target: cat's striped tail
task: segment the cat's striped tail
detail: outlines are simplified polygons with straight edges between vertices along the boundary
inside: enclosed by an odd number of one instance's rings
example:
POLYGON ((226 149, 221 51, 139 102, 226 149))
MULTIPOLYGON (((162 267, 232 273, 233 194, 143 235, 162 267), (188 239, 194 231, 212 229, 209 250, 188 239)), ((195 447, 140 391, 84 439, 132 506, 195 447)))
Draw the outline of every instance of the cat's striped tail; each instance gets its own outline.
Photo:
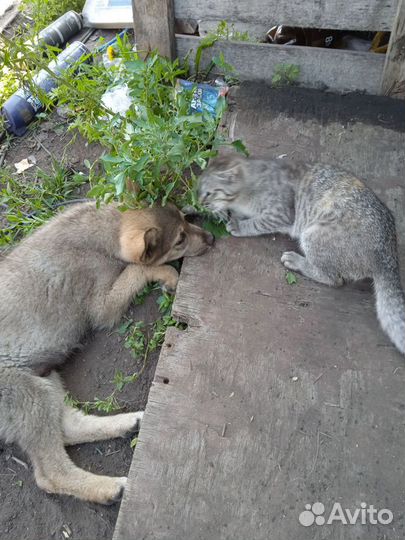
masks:
POLYGON ((378 274, 374 276, 374 284, 376 296, 376 308, 379 321, 383 329, 400 352, 405 355, 405 296, 401 284, 398 265, 396 263, 392 265, 386 265, 384 269, 378 274))

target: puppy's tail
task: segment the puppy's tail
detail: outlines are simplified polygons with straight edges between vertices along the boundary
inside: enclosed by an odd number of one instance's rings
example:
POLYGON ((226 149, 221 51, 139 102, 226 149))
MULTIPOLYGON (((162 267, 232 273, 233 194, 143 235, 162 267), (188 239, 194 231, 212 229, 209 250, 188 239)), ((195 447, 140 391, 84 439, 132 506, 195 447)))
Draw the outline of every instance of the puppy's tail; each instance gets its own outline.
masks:
POLYGON ((400 352, 405 355, 405 296, 401 284, 398 264, 395 260, 394 264, 386 265, 384 269, 378 274, 374 276, 374 282, 376 297, 376 308, 379 321, 383 329, 400 352))

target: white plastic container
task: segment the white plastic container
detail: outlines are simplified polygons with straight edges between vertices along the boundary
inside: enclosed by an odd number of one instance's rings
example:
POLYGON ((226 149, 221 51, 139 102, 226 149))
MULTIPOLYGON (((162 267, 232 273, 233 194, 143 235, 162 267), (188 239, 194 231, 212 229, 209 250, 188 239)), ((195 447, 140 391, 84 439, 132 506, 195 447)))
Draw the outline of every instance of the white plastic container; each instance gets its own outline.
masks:
POLYGON ((131 0, 87 0, 84 6, 82 13, 84 22, 84 26, 88 27, 105 28, 125 28, 132 27, 133 23, 132 4, 131 0))

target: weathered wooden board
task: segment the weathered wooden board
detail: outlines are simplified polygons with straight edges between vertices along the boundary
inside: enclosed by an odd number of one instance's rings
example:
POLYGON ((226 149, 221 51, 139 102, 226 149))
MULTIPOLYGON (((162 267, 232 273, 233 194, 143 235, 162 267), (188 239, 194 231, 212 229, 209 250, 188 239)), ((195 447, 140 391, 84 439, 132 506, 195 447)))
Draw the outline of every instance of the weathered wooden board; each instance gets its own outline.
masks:
POLYGON ((132 0, 133 22, 137 49, 143 57, 151 50, 157 49, 161 55, 174 60, 175 54, 174 27, 174 15, 173 0, 132 0))
MULTIPOLYGON (((203 52, 202 57, 201 68, 207 67, 213 56, 223 52, 227 62, 233 66, 240 80, 263 80, 271 83, 275 68, 279 64, 297 64, 300 68, 300 74, 297 81, 299 85, 311 88, 328 89, 339 92, 356 91, 361 91, 371 94, 378 94, 380 90, 384 59, 382 55, 372 53, 309 47, 263 44, 254 44, 242 42, 221 41, 203 52)), ((183 57, 191 50, 191 62, 201 39, 197 37, 176 35, 177 56, 183 57)))
MULTIPOLYGON (((247 33, 249 37, 249 41, 266 42, 267 40, 267 33, 270 28, 266 25, 267 24, 236 21, 238 22, 228 24, 228 28, 233 32, 247 33)), ((207 19, 205 18, 198 21, 198 30, 199 36, 203 37, 210 33, 215 33, 218 27, 219 21, 216 19, 207 19)))
POLYGON ((393 27, 385 63, 383 76, 382 91, 383 94, 405 99, 405 0, 399 0, 398 9, 393 27))
MULTIPOLYGON (((403 540, 405 492, 405 433, 404 358, 393 348, 381 330, 375 318, 372 289, 366 285, 332 289, 298 277, 297 285, 288 285, 279 260, 282 252, 294 244, 285 238, 272 236, 252 239, 225 239, 205 256, 185 260, 175 304, 175 314, 190 324, 185 332, 172 329, 167 335, 150 395, 116 529, 114 540, 374 540, 403 540), (324 503, 326 519, 335 502, 353 511, 363 503, 394 512, 391 524, 322 525, 301 526, 299 514, 313 502, 324 503)), ((236 109, 226 119, 232 136, 244 138, 253 154, 275 156, 296 150, 298 156, 333 162, 357 172, 366 172, 372 184, 392 208, 398 220, 402 256, 405 252, 404 233, 405 181, 400 157, 405 143, 405 119, 395 118, 384 100, 370 104, 369 116, 354 103, 362 97, 342 96, 330 114, 322 93, 290 89, 283 106, 276 91, 248 84, 236 94, 236 109)))
POLYGON ((201 0, 197 2, 191 2, 187 0, 175 0, 175 16, 179 18, 188 18, 200 20, 225 20, 229 23, 243 22, 257 24, 258 27, 264 27, 268 30, 272 26, 280 24, 303 27, 352 30, 391 30, 397 8, 398 0, 307 0, 300 1, 282 0, 225 0, 218 2, 211 0, 201 0))

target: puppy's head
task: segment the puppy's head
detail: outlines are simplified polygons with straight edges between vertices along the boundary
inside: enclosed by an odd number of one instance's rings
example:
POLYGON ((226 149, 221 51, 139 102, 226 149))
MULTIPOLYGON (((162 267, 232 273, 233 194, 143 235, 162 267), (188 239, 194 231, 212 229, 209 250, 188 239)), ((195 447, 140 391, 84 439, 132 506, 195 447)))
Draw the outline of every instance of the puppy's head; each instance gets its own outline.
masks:
POLYGON ((122 259, 128 262, 150 265, 158 265, 178 259, 184 256, 195 256, 203 254, 214 242, 213 236, 208 232, 187 222, 181 212, 173 205, 168 205, 164 207, 158 207, 139 210, 129 210, 123 213, 121 218, 120 241, 120 255, 122 259))

